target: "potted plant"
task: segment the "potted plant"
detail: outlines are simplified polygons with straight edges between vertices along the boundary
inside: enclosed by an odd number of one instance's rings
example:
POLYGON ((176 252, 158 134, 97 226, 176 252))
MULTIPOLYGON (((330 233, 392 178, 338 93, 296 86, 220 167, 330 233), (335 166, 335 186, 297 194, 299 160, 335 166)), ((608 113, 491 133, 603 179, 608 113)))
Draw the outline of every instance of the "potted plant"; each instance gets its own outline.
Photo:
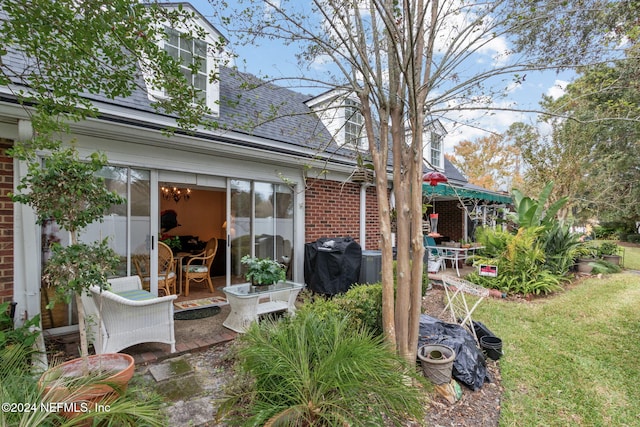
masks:
POLYGON ((599 245, 598 250, 599 255, 602 259, 615 265, 619 265, 621 257, 619 254, 619 249, 618 245, 612 242, 604 242, 599 245))
POLYGON ((284 265, 272 259, 252 257, 246 254, 241 260, 242 264, 247 266, 247 270, 245 274, 245 279, 255 286, 266 286, 275 284, 286 279, 286 271, 284 265))
MULTIPOLYGON (((58 384, 61 377, 96 375, 95 370, 110 371, 126 370, 124 387, 133 374, 133 358, 125 354, 89 356, 85 314, 81 296, 94 284, 105 290, 108 286, 107 278, 114 273, 120 261, 118 254, 109 247, 108 238, 91 243, 79 242, 79 232, 88 225, 96 221, 101 221, 108 208, 125 200, 117 194, 107 189, 102 178, 95 174, 107 164, 104 154, 94 153, 85 161, 80 159, 77 150, 70 148, 61 149, 59 143, 42 163, 30 150, 18 150, 14 156, 28 161, 28 170, 17 187, 18 193, 12 195, 13 201, 29 205, 35 210, 38 225, 53 220, 61 228, 69 233, 70 243, 63 247, 58 241, 51 244, 51 254, 44 271, 44 282, 55 289, 56 300, 70 303, 74 298, 77 307, 81 358, 51 368, 40 378, 45 391, 47 382, 54 379, 58 384), (116 367, 109 367, 109 362, 114 362, 116 367)), ((102 385, 103 391, 113 393, 113 387, 102 385)), ((94 385, 90 394, 97 394, 94 385)), ((108 377, 105 381, 109 382, 114 379, 108 377)), ((69 389, 61 392, 68 393, 69 389)))
POLYGON ((593 268, 593 264, 598 258, 598 248, 591 244, 586 244, 582 243, 576 250, 576 268, 578 272, 583 273, 591 273, 593 268))

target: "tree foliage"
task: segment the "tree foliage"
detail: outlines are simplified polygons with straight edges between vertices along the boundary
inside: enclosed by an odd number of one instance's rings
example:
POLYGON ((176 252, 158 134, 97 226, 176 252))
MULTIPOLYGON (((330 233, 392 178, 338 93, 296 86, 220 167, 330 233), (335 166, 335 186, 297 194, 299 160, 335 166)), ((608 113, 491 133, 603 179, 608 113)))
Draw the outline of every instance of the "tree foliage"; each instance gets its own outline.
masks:
MULTIPOLYGON (((551 134, 542 136, 531 131, 524 137, 523 125, 518 125, 521 137, 517 143, 527 164, 526 180, 533 188, 539 188, 542 183, 552 180, 556 182, 555 198, 568 197, 571 211, 581 219, 596 217, 603 220, 632 223, 640 218, 640 208, 637 201, 640 197, 640 189, 637 184, 640 180, 640 87, 638 83, 640 76, 638 57, 640 46, 637 42, 627 51, 626 58, 611 63, 586 68, 580 77, 567 87, 566 94, 557 99, 545 98, 542 103, 548 114, 544 120, 551 126, 551 134)), ((513 134, 518 133, 515 126, 513 134)))
POLYGON ((463 173, 470 183, 492 190, 510 191, 512 187, 517 187, 521 182, 519 167, 521 162, 518 148, 510 144, 500 135, 492 134, 492 135, 479 138, 475 141, 465 140, 460 142, 454 146, 454 155, 447 155, 450 161, 463 173))

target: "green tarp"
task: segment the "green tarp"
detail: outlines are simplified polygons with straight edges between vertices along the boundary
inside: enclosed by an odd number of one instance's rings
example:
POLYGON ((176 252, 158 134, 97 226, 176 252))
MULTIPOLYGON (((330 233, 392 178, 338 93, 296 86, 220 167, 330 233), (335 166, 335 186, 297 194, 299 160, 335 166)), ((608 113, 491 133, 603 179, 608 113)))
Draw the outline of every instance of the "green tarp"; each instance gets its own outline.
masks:
POLYGON ((453 185, 440 183, 436 186, 432 186, 427 183, 423 183, 423 194, 428 196, 435 195, 453 197, 477 199, 506 204, 512 204, 512 199, 510 195, 493 192, 487 190, 485 191, 451 186, 453 185))

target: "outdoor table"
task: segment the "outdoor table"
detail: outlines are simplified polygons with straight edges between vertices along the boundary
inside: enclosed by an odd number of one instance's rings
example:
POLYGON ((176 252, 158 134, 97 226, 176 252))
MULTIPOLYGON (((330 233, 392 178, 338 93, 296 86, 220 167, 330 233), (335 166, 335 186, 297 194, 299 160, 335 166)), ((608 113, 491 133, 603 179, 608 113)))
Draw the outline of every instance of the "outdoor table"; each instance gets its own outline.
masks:
POLYGON ((435 246, 427 246, 425 249, 428 251, 434 249, 436 250, 440 258, 444 261, 448 260, 452 261, 455 265, 457 276, 460 277, 459 266, 459 261, 463 261, 467 259, 470 255, 469 253, 474 254, 476 250, 485 248, 483 246, 467 247, 454 247, 448 246, 439 245, 435 246))
POLYGON ((304 287, 304 285, 288 281, 284 281, 276 284, 262 287, 257 287, 247 283, 225 287, 222 289, 226 296, 230 307, 230 312, 226 320, 223 322, 223 326, 240 333, 245 333, 252 322, 257 321, 260 315, 285 310, 292 314, 295 312, 295 302, 298 294, 304 287))

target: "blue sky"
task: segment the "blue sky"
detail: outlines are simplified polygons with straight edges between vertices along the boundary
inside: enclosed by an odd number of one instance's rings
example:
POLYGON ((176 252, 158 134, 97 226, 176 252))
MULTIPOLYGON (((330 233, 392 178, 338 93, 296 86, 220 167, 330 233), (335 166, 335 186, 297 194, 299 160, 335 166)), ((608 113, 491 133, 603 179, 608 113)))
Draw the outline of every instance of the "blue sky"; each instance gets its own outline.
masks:
MULTIPOLYGON (((299 75, 294 48, 284 46, 280 41, 261 41, 259 46, 253 45, 238 45, 232 34, 224 34, 230 41, 230 47, 238 56, 237 65, 239 69, 259 76, 280 77, 289 77, 299 75)), ((502 132, 507 129, 510 124, 517 121, 525 121, 533 124, 536 115, 509 111, 497 111, 490 113, 479 111, 461 113, 464 119, 475 122, 474 126, 454 126, 450 124, 445 124, 449 133, 445 138, 445 152, 452 152, 454 144, 466 139, 473 139, 489 135, 489 131, 494 132, 502 132)), ((564 72, 558 74, 551 72, 528 72, 523 82, 518 85, 512 85, 505 99, 493 101, 495 105, 504 105, 514 101, 521 109, 536 109, 543 94, 557 96, 562 95, 562 89, 574 76, 574 72, 564 72)), ((206 17, 210 19, 213 13, 213 6, 205 0, 194 0, 190 2, 206 17)), ((500 40, 496 40, 494 53, 505 47, 500 44, 507 43, 500 40)), ((487 52, 487 57, 477 57, 478 65, 483 61, 490 61, 491 52, 487 52)), ((293 88, 303 93, 309 93, 310 90, 293 88)), ((322 72, 322 64, 315 68, 317 72, 322 72)))

